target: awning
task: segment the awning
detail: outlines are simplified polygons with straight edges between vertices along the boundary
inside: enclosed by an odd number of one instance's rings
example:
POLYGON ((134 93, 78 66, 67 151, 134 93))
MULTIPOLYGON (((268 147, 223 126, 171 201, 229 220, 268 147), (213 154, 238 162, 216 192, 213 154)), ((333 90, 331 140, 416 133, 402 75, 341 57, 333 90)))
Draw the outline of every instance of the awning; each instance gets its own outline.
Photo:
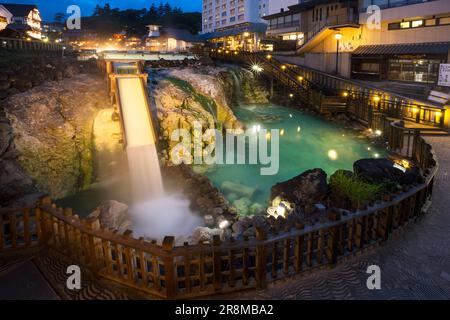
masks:
POLYGON ((245 32, 254 33, 265 33, 267 29, 267 24, 265 23, 250 23, 245 25, 234 27, 236 28, 230 27, 231 28, 225 30, 212 32, 210 33, 202 34, 198 36, 200 39, 207 40, 224 37, 233 36, 241 34, 245 32))
POLYGON ((366 45, 360 46, 351 53, 354 55, 390 55, 413 54, 443 54, 448 55, 450 48, 450 42, 436 42, 432 43, 425 43, 403 44, 376 45, 366 45))

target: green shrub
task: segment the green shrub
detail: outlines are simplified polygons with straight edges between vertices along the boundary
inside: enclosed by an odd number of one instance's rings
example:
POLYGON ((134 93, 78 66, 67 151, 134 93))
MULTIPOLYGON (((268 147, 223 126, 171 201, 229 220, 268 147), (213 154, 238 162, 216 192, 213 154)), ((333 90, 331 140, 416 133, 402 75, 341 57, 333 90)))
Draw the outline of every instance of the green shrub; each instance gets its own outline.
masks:
POLYGON ((364 205, 370 202, 375 200, 384 192, 385 188, 383 185, 373 184, 368 183, 363 181, 356 176, 347 174, 345 171, 340 170, 333 174, 330 178, 330 185, 332 192, 336 197, 340 197, 349 200, 355 208, 360 205, 364 205))

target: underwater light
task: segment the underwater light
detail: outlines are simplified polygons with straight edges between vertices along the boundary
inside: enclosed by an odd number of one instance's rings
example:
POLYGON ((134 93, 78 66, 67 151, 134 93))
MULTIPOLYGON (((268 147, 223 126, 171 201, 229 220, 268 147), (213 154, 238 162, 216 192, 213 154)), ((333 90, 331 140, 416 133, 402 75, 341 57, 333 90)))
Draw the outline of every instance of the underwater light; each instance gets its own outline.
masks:
POLYGON ((329 150, 328 153, 328 157, 332 160, 337 160, 338 156, 338 154, 336 150, 332 149, 333 150, 329 150))

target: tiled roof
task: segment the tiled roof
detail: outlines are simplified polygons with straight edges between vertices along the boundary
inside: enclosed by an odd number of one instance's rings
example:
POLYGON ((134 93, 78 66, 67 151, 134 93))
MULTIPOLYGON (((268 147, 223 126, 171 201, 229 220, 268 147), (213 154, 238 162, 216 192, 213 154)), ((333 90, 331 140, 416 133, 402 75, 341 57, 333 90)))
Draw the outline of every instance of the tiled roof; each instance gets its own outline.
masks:
POLYGON ((431 43, 422 43, 400 44, 378 45, 367 45, 359 46, 356 50, 352 51, 353 55, 382 55, 405 54, 448 54, 450 47, 450 42, 435 42, 431 43))

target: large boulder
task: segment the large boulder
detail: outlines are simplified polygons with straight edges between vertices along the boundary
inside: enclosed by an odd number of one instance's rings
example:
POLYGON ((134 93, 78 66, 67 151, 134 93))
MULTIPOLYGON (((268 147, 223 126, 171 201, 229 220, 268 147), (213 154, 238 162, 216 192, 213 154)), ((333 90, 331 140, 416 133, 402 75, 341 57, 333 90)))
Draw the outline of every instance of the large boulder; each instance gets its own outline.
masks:
POLYGON ((276 184, 271 189, 271 200, 279 197, 300 206, 313 205, 322 201, 325 200, 328 195, 329 189, 327 182, 327 174, 321 169, 318 168, 309 170, 287 181, 276 184))
POLYGON ((101 228, 109 228, 114 230, 118 230, 119 234, 124 232, 131 227, 132 223, 131 219, 128 213, 128 205, 113 200, 109 200, 102 203, 94 212, 89 215, 90 218, 98 218, 100 222, 101 228))
POLYGON ((24 171, 19 167, 15 161, 11 160, 0 160, 0 204, 3 204, 26 193, 34 191, 33 186, 33 182, 24 171))
POLYGON ((423 182, 423 178, 420 169, 416 166, 408 169, 404 172, 393 165, 395 164, 392 160, 385 158, 378 159, 362 159, 355 162, 353 166, 355 174, 361 179, 367 182, 375 184, 389 183, 392 182, 402 185, 406 185, 423 182))

